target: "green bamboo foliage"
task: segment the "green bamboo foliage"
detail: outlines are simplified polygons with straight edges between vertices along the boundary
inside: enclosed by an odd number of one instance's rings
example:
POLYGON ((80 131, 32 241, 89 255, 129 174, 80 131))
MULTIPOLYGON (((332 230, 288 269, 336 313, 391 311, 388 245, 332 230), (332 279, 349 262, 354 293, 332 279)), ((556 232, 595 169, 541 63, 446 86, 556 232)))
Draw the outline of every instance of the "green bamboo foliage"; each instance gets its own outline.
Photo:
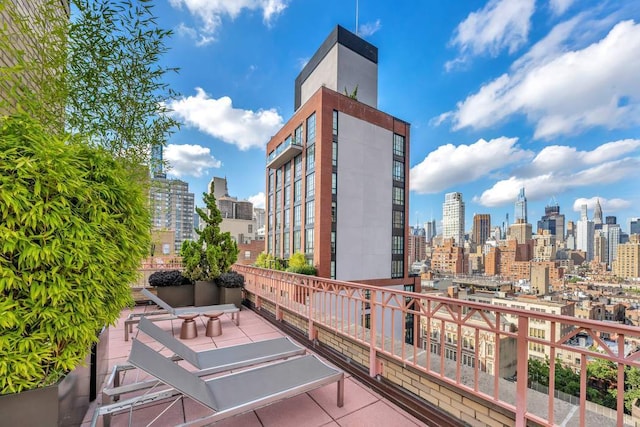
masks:
POLYGON ((104 149, 92 147, 85 142, 68 136, 64 138, 52 136, 32 118, 23 115, 0 119, 0 394, 12 393, 52 384, 84 360, 102 327, 115 322, 122 308, 132 303, 129 284, 136 279, 137 269, 149 246, 149 217, 145 195, 122 164, 104 149))

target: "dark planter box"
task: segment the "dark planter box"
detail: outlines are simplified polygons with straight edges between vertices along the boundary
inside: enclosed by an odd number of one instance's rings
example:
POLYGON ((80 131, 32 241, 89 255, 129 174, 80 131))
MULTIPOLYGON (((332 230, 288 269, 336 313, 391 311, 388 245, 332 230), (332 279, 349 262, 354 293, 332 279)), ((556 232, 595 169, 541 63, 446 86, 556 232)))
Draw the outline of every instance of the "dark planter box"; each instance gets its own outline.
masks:
POLYGON ((182 285, 180 286, 171 286, 155 287, 158 297, 163 300, 172 307, 179 307, 194 306, 194 285, 182 285))
POLYGON ((235 307, 241 308, 242 303, 243 299, 242 294, 242 288, 230 288, 220 287, 220 304, 233 304, 237 306, 235 307))
POLYGON ((102 385, 108 370, 108 327, 100 334, 100 342, 95 346, 85 360, 86 365, 77 367, 56 384, 47 387, 26 391, 19 393, 0 396, 0 425, 15 426, 62 427, 80 426, 90 405, 90 400, 94 399, 98 388, 102 385))
POLYGON ((194 287, 194 306, 204 306, 215 305, 220 304, 220 289, 216 283, 211 281, 196 281, 194 287))

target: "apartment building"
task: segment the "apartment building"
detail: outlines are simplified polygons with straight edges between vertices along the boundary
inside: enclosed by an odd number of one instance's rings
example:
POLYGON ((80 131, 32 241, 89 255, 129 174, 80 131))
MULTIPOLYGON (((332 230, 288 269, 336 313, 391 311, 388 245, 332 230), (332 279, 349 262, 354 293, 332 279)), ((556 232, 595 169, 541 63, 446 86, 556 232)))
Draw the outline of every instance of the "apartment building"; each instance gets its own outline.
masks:
POLYGON ((189 191, 189 187, 187 182, 176 179, 167 179, 166 175, 158 174, 151 179, 150 192, 150 206, 152 218, 152 229, 157 230, 171 230, 175 232, 174 239, 174 246, 171 251, 173 253, 180 253, 181 246, 184 240, 194 240, 194 194, 189 191))
POLYGON ((287 260, 293 253, 302 251, 306 256, 308 263, 317 267, 318 276, 343 280, 358 280, 376 284, 401 285, 407 282, 409 268, 407 259, 409 175, 409 123, 377 109, 378 48, 338 25, 329 35, 296 79, 295 84, 294 114, 267 144, 266 177, 266 251, 287 260))
POLYGON ((617 245, 617 257, 613 264, 613 271, 616 276, 627 279, 628 278, 636 278, 640 277, 640 243, 634 243, 630 242, 628 243, 617 245))

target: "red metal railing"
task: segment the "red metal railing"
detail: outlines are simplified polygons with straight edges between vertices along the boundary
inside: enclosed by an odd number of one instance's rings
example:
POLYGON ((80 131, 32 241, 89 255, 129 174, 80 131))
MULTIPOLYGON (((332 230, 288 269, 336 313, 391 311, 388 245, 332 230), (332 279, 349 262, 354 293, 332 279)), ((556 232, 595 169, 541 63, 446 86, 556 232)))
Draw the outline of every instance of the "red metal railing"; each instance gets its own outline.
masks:
POLYGON ((315 339, 317 325, 332 330, 368 347, 370 376, 380 375, 380 354, 391 358, 448 384, 513 412, 518 426, 525 426, 528 420, 544 425, 555 425, 566 421, 577 412, 581 427, 596 418, 593 404, 587 402, 587 362, 597 358, 614 362, 617 373, 617 409, 607 422, 622 426, 630 417, 624 415, 624 369, 628 366, 640 368, 640 352, 633 351, 640 343, 640 328, 614 323, 594 321, 485 304, 444 297, 306 276, 236 264, 233 268, 245 276, 246 290, 256 296, 256 305, 268 301, 276 305, 276 317, 281 319, 283 308, 308 319, 308 336, 315 339), (579 406, 567 405, 555 399, 555 363, 549 363, 549 383, 548 396, 528 389, 530 382, 538 379, 528 377, 528 362, 531 347, 543 352, 549 360, 571 357, 580 374, 579 406), (589 338, 590 347, 572 344, 578 335, 589 338), (513 375, 516 371, 514 383, 503 378, 513 375), (614 337, 613 341, 606 341, 605 336, 614 337))

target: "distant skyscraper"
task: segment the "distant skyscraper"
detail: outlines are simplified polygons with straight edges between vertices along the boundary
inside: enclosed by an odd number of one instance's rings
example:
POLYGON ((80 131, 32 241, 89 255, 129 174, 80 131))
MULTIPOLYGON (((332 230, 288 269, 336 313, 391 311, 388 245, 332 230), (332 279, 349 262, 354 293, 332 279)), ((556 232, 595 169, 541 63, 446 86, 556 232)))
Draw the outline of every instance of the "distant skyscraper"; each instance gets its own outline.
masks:
POLYGON ((564 241, 565 235, 565 216, 560 213, 560 208, 556 201, 553 204, 545 206, 545 214, 537 224, 537 233, 542 234, 543 230, 548 230, 550 234, 554 235, 557 242, 561 242, 564 241))
POLYGON ((621 229, 619 224, 616 224, 616 217, 612 216, 606 216, 606 223, 602 225, 602 231, 605 236, 607 240, 607 252, 606 250, 607 259, 605 260, 610 268, 613 266, 613 262, 617 257, 617 252, 620 241, 621 229))
POLYGON ((514 222, 518 223, 518 220, 523 219, 526 224, 528 222, 527 217, 527 200, 525 196, 525 188, 521 188, 515 203, 515 213, 514 222))
POLYGON ((217 177, 213 177, 209 184, 209 192, 213 194, 216 199, 217 200, 225 196, 229 196, 226 176, 225 178, 217 177))
POLYGON ((595 229, 600 229, 602 228, 603 220, 603 214, 601 206, 599 202, 599 199, 597 199, 595 208, 594 209, 594 218, 593 220, 595 229))
POLYGON ((475 214, 473 220, 473 226, 472 239, 475 244, 480 245, 484 245, 490 236, 491 223, 491 219, 490 214, 475 214))
POLYGON ((425 235, 426 240, 427 244, 431 244, 431 243, 433 239, 437 234, 436 223, 435 219, 431 219, 433 220, 424 223, 425 235))
POLYGON ((454 192, 445 194, 445 201, 443 204, 443 229, 442 234, 443 238, 453 238, 456 245, 461 247, 464 245, 465 225, 465 206, 462 198, 462 194, 458 192, 454 192))
POLYGON ((640 218, 631 218, 629 225, 629 235, 636 234, 640 234, 640 218))
POLYGON ((587 261, 591 261, 593 259, 594 239, 594 222, 588 219, 587 208, 587 204, 581 206, 581 217, 579 221, 577 221, 576 228, 576 248, 585 252, 587 261))
POLYGON ((152 217, 152 228, 162 230, 175 230, 175 253, 179 253, 183 241, 193 239, 194 221, 194 194, 189 192, 188 183, 175 179, 167 179, 163 177, 153 177, 150 189, 150 202, 152 217))

